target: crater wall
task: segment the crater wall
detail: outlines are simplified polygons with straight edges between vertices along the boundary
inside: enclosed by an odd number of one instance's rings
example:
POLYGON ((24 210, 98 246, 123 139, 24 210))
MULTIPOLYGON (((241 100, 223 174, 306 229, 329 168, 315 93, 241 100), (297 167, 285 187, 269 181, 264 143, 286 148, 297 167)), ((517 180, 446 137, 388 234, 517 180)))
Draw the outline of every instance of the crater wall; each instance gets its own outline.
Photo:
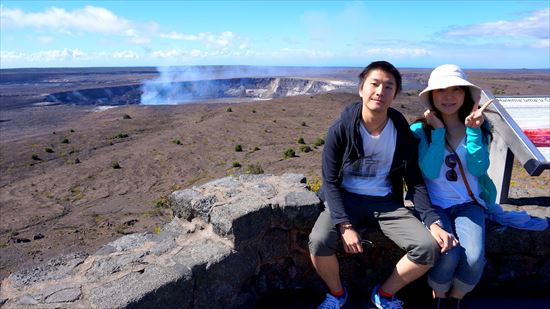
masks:
POLYGON ((335 91, 352 92, 356 91, 357 84, 349 81, 304 79, 300 78, 234 78, 226 79, 173 82, 150 81, 143 84, 94 88, 50 93, 43 100, 52 104, 102 105, 149 104, 178 104, 216 99, 230 98, 253 99, 267 99, 290 96, 303 95, 311 95, 335 91))

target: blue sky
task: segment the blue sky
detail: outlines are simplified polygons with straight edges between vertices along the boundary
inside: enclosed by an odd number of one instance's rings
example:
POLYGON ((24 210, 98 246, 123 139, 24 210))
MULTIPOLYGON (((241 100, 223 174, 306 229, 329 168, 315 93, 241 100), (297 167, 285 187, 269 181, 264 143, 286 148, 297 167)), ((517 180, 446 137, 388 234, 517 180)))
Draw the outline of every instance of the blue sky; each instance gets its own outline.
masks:
POLYGON ((179 65, 263 65, 286 66, 351 66, 362 67, 374 60, 387 60, 399 67, 416 67, 431 68, 444 63, 455 63, 464 68, 535 68, 550 69, 550 0, 533 1, 272 1, 19 1, 1 0, 0 68, 28 67, 160 66, 179 65))

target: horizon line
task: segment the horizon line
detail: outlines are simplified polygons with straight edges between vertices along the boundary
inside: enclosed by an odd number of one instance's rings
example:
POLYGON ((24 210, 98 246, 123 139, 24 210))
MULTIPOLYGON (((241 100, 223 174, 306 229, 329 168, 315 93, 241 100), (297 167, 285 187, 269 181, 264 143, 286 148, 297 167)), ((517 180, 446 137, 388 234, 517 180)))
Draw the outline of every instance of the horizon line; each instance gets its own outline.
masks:
MULTIPOLYGON (((42 67, 0 67, 0 71, 5 70, 36 70, 59 69, 120 69, 155 68, 153 69, 162 68, 195 67, 240 67, 263 68, 336 68, 334 69, 341 68, 365 68, 366 66, 349 66, 341 65, 343 66, 335 65, 322 66, 304 65, 258 65, 236 64, 209 64, 207 65, 201 64, 195 65, 163 65, 155 66, 151 65, 135 66, 74 66, 64 67, 60 66, 42 67)), ((550 74, 550 68, 475 68, 461 67, 465 70, 547 70, 550 74)), ((404 69, 409 69, 430 70, 434 68, 430 67, 399 66, 398 66, 395 68, 404 69)))

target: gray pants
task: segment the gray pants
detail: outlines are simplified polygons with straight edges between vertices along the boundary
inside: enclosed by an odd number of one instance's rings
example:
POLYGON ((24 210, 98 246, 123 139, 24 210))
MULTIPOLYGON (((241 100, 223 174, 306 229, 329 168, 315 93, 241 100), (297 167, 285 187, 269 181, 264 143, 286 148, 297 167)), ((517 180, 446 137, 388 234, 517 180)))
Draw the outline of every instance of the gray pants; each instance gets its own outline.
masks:
MULTIPOLYGON (((343 197, 345 208, 351 223, 356 229, 369 225, 377 224, 385 235, 400 247, 407 252, 408 259, 417 264, 426 265, 434 265, 440 251, 439 246, 426 228, 413 214, 410 210, 399 204, 389 197, 374 197, 345 193, 343 197)), ((328 256, 333 255, 341 235, 338 228, 331 222, 329 204, 318 218, 309 237, 309 249, 311 254, 315 256, 328 256)))

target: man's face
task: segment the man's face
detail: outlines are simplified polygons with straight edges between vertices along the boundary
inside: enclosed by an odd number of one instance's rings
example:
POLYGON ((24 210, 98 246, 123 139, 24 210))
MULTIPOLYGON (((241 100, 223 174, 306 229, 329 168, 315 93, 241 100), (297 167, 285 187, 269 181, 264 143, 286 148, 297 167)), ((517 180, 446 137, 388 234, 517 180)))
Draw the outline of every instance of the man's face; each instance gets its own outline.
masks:
POLYGON ((397 89, 397 85, 395 79, 392 74, 386 72, 381 70, 372 70, 365 79, 362 88, 360 89, 359 94, 362 98, 363 106, 373 112, 386 112, 393 101, 397 89))

